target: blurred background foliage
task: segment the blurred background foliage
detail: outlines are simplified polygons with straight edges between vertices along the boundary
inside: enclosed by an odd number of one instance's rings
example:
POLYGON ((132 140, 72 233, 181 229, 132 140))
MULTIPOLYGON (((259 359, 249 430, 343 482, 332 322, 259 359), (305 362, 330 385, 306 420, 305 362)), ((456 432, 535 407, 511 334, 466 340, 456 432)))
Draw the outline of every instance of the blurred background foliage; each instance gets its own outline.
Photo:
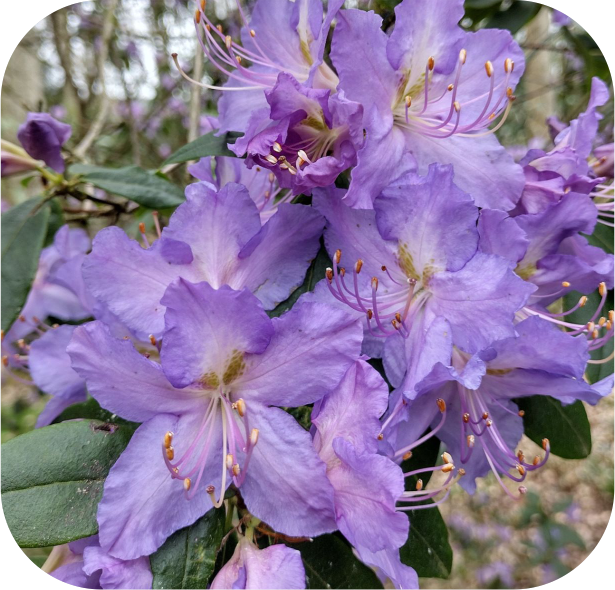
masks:
MULTIPOLYGON (((217 94, 189 85, 177 72, 170 54, 177 52, 182 68, 195 77, 201 72, 208 83, 224 83, 218 71, 202 61, 193 26, 194 0, 98 0, 78 3, 47 16, 27 35, 13 53, 2 86, 2 138, 15 142, 17 129, 28 111, 46 111, 73 126, 73 135, 68 145, 71 161, 118 167, 133 164, 156 170, 170 153, 209 130, 208 116, 215 116, 217 94)), ((502 501, 500 490, 492 476, 480 482, 477 494, 471 497, 456 488, 442 510, 455 552, 453 574, 449 580, 421 580, 422 587, 439 588, 484 587, 488 588, 529 587, 555 580, 580 563, 600 540, 613 506, 613 401, 611 396, 596 408, 587 407, 592 428, 593 452, 585 461, 568 461, 553 457, 532 483, 532 492, 521 505, 502 501)), ((605 59, 589 34, 576 23, 540 4, 515 0, 465 0, 466 15, 460 24, 469 31, 490 27, 509 28, 526 53, 526 73, 516 91, 517 98, 508 121, 497 134, 518 158, 530 147, 547 147, 551 139, 545 119, 552 115, 567 123, 586 107, 593 75, 613 84, 605 59)), ((11 382, 2 384, 2 442, 32 429, 44 402, 41 394, 27 386, 11 382)), ((2 179, 2 210, 40 192, 39 178, 2 179)), ((234 0, 209 0, 207 11, 232 36, 238 35, 240 21, 234 0)), ((372 9, 383 16, 385 29, 394 26, 396 0, 347 0, 345 6, 372 9)), ((612 141, 613 106, 612 98, 603 110, 600 144, 612 141)), ((177 183, 185 184, 188 180, 184 167, 169 172, 177 183)), ((45 559, 46 550, 26 550, 36 564, 45 559)), ((124 221, 134 225, 140 211, 124 221)), ((534 445, 527 439, 523 444, 529 449, 534 445)))

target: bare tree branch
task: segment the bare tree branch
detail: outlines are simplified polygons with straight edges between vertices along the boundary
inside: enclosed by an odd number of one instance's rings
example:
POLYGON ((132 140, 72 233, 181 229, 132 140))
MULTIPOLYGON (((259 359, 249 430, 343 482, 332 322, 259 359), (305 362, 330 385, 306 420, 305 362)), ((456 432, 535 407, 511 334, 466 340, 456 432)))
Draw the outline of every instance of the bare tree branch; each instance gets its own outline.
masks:
POLYGON ((101 46, 97 58, 97 66, 98 78, 101 88, 100 98, 98 111, 95 120, 83 139, 75 149, 74 154, 79 158, 83 159, 88 150, 103 128, 109 112, 110 102, 106 92, 105 67, 109 52, 109 46, 113 33, 115 12, 118 4, 118 0, 108 0, 108 4, 103 23, 101 38, 101 46))

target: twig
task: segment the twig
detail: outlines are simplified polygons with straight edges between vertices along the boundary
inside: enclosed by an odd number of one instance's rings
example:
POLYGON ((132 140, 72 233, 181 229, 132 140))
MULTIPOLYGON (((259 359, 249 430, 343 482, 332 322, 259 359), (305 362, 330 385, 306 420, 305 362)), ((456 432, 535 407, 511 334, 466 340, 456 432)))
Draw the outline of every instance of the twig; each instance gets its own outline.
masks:
POLYGON ((108 0, 108 5, 104 19, 101 36, 101 47, 98 56, 97 63, 98 79, 101 85, 100 104, 98 113, 92 125, 78 146, 74 149, 74 153, 78 158, 83 159, 88 150, 103 128, 109 112, 110 102, 106 92, 105 67, 109 51, 109 45, 113 32, 113 23, 118 0, 108 0))

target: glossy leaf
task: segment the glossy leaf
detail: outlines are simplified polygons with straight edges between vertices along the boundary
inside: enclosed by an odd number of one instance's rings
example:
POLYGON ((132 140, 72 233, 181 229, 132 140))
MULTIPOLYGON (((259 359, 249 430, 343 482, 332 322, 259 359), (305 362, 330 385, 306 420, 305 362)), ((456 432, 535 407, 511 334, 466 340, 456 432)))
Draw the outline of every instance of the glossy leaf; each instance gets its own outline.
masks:
POLYGON ((356 558, 350 546, 336 535, 326 534, 309 541, 288 545, 300 551, 305 567, 307 588, 320 589, 348 589, 383 588, 375 573, 356 558))
POLYGON ((60 544, 95 534, 98 529, 95 513, 102 494, 104 481, 108 472, 128 443, 133 431, 125 426, 90 420, 84 420, 52 425, 19 436, 2 445, 2 505, 8 526, 18 544, 22 547, 42 547, 60 544))
POLYGON ((566 459, 581 459, 586 457, 590 454, 592 447, 590 425, 582 402, 578 401, 564 407, 560 401, 548 396, 533 396, 514 400, 525 413, 523 420, 525 434, 540 446, 544 437, 549 439, 552 453, 566 459))
POLYGON ((150 556, 150 562, 153 575, 153 588, 172 588, 176 589, 193 588, 207 588, 209 580, 214 570, 216 559, 225 530, 225 508, 216 509, 212 508, 200 519, 192 525, 174 533, 157 552, 150 556))
POLYGON ((111 193, 122 196, 151 209, 162 209, 179 205, 185 200, 183 190, 177 186, 160 177, 141 168, 134 166, 119 168, 108 168, 78 164, 70 167, 70 173, 82 176, 84 181, 88 182, 99 188, 111 193))
POLYGON ((196 160, 208 156, 219 156, 236 157, 235 154, 228 149, 227 144, 234 142, 238 135, 235 133, 228 133, 223 136, 217 137, 213 131, 181 147, 164 161, 162 166, 196 160))
POLYGON ((40 253, 46 236, 50 213, 49 205, 43 204, 42 198, 36 197, 14 207, 1 216, 1 263, 2 299, 1 308, 2 318, 1 325, 3 330, 8 330, 19 314, 26 300, 37 271, 40 253))
POLYGON ((65 409, 52 423, 61 423, 69 420, 82 419, 98 420, 104 422, 111 422, 117 424, 127 425, 135 431, 139 424, 125 420, 103 408, 99 404, 93 397, 84 402, 74 404, 65 409))
POLYGON ((414 568, 420 577, 430 577, 447 578, 451 573, 453 554, 448 538, 448 530, 437 506, 433 508, 418 510, 407 513, 410 523, 410 529, 408 540, 400 549, 400 558, 403 563, 414 568))

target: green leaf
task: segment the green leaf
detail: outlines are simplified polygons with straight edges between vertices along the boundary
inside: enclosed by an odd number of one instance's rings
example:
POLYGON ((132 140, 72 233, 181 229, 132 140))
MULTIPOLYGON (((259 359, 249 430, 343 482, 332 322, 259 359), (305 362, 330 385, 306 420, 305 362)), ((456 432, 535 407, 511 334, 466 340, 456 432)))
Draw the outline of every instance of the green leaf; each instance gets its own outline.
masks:
POLYGON ((295 544, 288 544, 288 546, 300 551, 306 574, 307 589, 374 589, 383 587, 373 570, 367 567, 355 557, 351 547, 335 535, 327 534, 306 542, 295 544))
POLYGON ((186 200, 182 189, 156 175, 136 166, 132 166, 121 168, 108 168, 79 164, 70 167, 71 174, 81 175, 85 181, 90 183, 99 188, 111 193, 122 196, 151 209, 162 209, 179 205, 186 200))
POLYGON ((1 326, 3 330, 8 330, 19 314, 25 302, 31 287, 38 267, 39 257, 46 235, 50 212, 49 208, 40 197, 29 200, 11 209, 1 216, 1 270, 2 292, 1 313, 2 317, 1 326))
POLYGON ((139 425, 138 423, 130 422, 119 417, 115 414, 108 411, 101 407, 93 397, 84 402, 73 404, 64 410, 52 423, 61 423, 69 420, 82 419, 96 420, 104 422, 110 422, 117 424, 125 425, 135 430, 139 425))
POLYGON ((95 421, 73 421, 49 426, 18 436, 2 445, 2 505, 8 526, 14 538, 21 547, 42 547, 61 544, 95 534, 97 530, 96 511, 102 494, 103 484, 108 472, 128 443, 133 431, 125 426, 95 421))
POLYGON ((614 254, 614 229, 601 223, 597 223, 593 233, 588 238, 589 243, 609 253, 614 254))
POLYGON ((538 13, 542 7, 541 3, 530 2, 518 0, 514 0, 507 10, 496 12, 487 22, 484 28, 492 28, 507 29, 513 34, 517 33, 520 29, 531 21, 538 13))
POLYGON ((278 317, 293 306, 299 297, 304 293, 313 290, 316 284, 325 277, 326 268, 331 266, 331 260, 328 255, 326 250, 322 244, 315 258, 308 269, 304 282, 296 289, 295 289, 287 299, 276 306, 273 310, 268 312, 269 317, 278 317))
POLYGON ((526 412, 523 419, 525 434, 532 440, 541 446, 543 437, 549 439, 551 452, 565 459, 581 459, 586 457, 590 454, 592 446, 590 426, 582 401, 565 406, 558 400, 548 396, 532 396, 517 399, 515 400, 520 409, 526 412))
POLYGON ((203 157, 210 156, 219 156, 236 157, 234 153, 227 148, 227 143, 234 143, 236 139, 240 134, 232 133, 228 133, 224 136, 216 137, 215 132, 211 132, 181 147, 164 161, 161 167, 171 164, 178 163, 183 163, 188 161, 197 160, 203 157))
POLYGON ((157 552, 150 556, 150 562, 153 575, 153 589, 169 588, 180 589, 189 588, 193 589, 206 588, 215 566, 216 558, 223 537, 225 533, 225 508, 214 509, 212 508, 200 519, 192 525, 174 533, 157 552))
POLYGON ((437 507, 419 510, 407 513, 410 523, 410 529, 408 540, 400 549, 401 562, 414 568, 420 577, 430 577, 447 578, 450 574, 452 566, 453 553, 448 540, 448 529, 437 507))

